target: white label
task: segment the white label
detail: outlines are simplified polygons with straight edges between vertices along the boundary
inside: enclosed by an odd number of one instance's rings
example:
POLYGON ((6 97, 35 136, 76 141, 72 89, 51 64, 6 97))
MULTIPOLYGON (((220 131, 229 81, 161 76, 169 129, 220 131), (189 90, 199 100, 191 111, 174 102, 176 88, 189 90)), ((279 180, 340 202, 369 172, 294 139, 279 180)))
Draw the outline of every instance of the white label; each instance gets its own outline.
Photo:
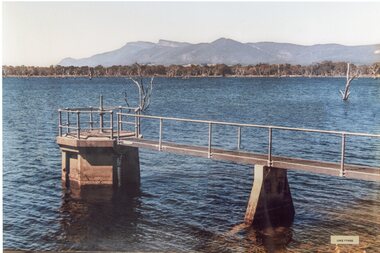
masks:
POLYGON ((331 244, 359 244, 359 236, 331 236, 331 244))

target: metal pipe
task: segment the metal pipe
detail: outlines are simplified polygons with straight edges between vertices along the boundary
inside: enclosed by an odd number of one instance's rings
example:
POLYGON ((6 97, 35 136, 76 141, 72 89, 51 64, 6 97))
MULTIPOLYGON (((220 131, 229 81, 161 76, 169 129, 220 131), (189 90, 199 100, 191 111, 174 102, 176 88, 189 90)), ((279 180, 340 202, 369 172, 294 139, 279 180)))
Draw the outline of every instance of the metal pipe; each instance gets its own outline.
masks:
MULTIPOLYGON (((80 111, 81 113, 86 112, 90 112, 90 108, 94 109, 96 108, 90 107, 83 108, 77 107, 79 108, 67 108, 61 109, 61 111, 66 112, 68 111, 73 112, 80 111)), ((103 110, 115 110, 121 108, 128 110, 136 110, 140 108, 136 107, 125 107, 121 106, 107 107, 103 106, 103 110)), ((96 110, 92 110, 95 112, 99 110, 99 108, 96 110)))
POLYGON ((212 137, 212 124, 213 123, 209 122, 209 126, 208 141, 208 158, 211 158, 211 153, 212 137))
POLYGON ((66 129, 68 134, 69 132, 70 134, 70 128, 69 130, 70 124, 70 113, 71 112, 67 111, 67 129, 66 129))
POLYGON ((100 133, 103 133, 104 124, 103 119, 104 115, 103 108, 103 97, 104 96, 100 95, 100 104, 99 109, 100 113, 99 114, 100 118, 99 121, 100 133))
POLYGON ((121 113, 120 116, 121 117, 120 122, 120 127, 119 125, 121 131, 123 128, 122 122, 122 118, 123 114, 122 116, 123 110, 122 112, 122 108, 120 105, 119 109, 119 113, 121 113))
MULTIPOLYGON (((98 113, 102 111, 98 109, 100 108, 94 108, 89 107, 89 108, 78 110, 74 108, 75 109, 67 109, 69 110, 63 109, 59 109, 63 112, 68 112, 75 113, 76 111, 80 111, 82 113, 91 113, 89 112, 98 113)), ((115 108, 108 108, 104 107, 103 110, 104 111, 114 110, 115 108)), ((118 107, 115 109, 119 109, 119 107, 118 107)))
POLYGON ((103 117, 104 113, 102 112, 99 113, 100 119, 99 123, 100 133, 103 133, 104 124, 103 121, 103 117))
POLYGON ((58 110, 59 114, 59 120, 58 118, 59 128, 59 136, 62 136, 62 114, 61 110, 58 110))
POLYGON ((238 136, 237 145, 237 149, 240 150, 241 144, 241 128, 239 125, 238 130, 238 136))
POLYGON ((111 133, 110 134, 111 140, 112 140, 114 136, 113 135, 113 125, 114 127, 113 120, 113 111, 110 111, 110 129, 111 133))
MULTIPOLYGON (((111 107, 103 106, 103 110, 109 111, 110 110, 116 110, 121 108, 127 110, 136 110, 139 108, 137 107, 131 107, 115 106, 111 107)), ((69 110, 74 111, 78 111, 78 110, 82 112, 85 112, 90 110, 88 109, 92 107, 88 107, 86 108, 69 108, 69 110)), ((96 112, 98 110, 99 112, 99 108, 98 107, 94 108, 93 106, 93 109, 96 109, 92 111, 96 112)), ((66 110, 64 109, 60 109, 64 111, 66 110)))
POLYGON ((268 143, 268 166, 271 167, 272 165, 272 129, 270 126, 268 133, 268 138, 269 136, 268 143))
POLYGON ((135 122, 119 121, 122 123, 126 125, 135 125, 135 122))
POLYGON ((103 95, 100 95, 100 104, 99 108, 102 112, 103 108, 103 95))
POLYGON ((120 139, 120 131, 121 129, 120 130, 121 123, 121 119, 120 121, 121 114, 117 113, 117 141, 121 140, 120 139))
POLYGON ((138 125, 138 117, 135 117, 135 136, 137 139, 139 135, 138 130, 139 132, 138 125))
POLYGON ((160 118, 159 133, 159 151, 163 150, 162 149, 162 136, 163 138, 162 134, 163 136, 162 130, 163 132, 163 120, 164 119, 160 118))
POLYGON ((342 136, 341 147, 341 157, 340 172, 339 176, 343 177, 344 175, 345 177, 345 170, 344 166, 345 160, 345 148, 346 136, 343 132, 342 136))
POLYGON ((81 112, 77 111, 77 138, 80 139, 80 113, 81 112))
MULTIPOLYGON (((137 126, 138 130, 138 136, 142 135, 141 134, 141 128, 140 130, 141 124, 141 119, 139 116, 138 118, 137 126)), ((140 115, 141 111, 140 108, 137 113, 139 114, 137 115, 140 115)))
MULTIPOLYGON (((347 135, 357 136, 370 137, 380 138, 380 134, 371 134, 363 133, 349 132, 341 131, 321 130, 313 129, 297 128, 277 126, 268 125, 248 124, 228 122, 215 121, 211 121, 212 123, 212 124, 219 125, 224 125, 235 126, 246 127, 265 128, 269 129, 270 128, 280 130, 298 131, 305 132, 311 132, 329 134, 340 135, 344 133, 347 135)), ((180 118, 168 117, 162 117, 163 119, 168 120, 188 122, 197 123, 209 123, 210 121, 204 120, 197 120, 180 118)), ((123 113, 123 115, 134 117, 143 118, 158 119, 161 117, 157 116, 145 115, 140 115, 123 113)))

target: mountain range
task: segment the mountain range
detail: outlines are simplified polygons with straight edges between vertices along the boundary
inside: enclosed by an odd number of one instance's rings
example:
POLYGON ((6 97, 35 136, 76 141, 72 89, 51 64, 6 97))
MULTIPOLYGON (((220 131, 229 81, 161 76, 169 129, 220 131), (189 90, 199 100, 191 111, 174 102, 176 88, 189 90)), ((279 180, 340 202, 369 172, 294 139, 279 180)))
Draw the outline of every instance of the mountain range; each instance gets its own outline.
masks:
POLYGON ((337 44, 318 44, 309 46, 286 43, 267 42, 245 43, 225 38, 221 38, 210 43, 203 43, 193 44, 185 42, 180 42, 164 40, 160 40, 156 43, 139 41, 137 42, 129 42, 119 49, 94 55, 86 58, 77 59, 71 58, 66 58, 60 61, 57 65, 68 66, 94 66, 101 65, 106 67, 114 65, 130 65, 136 63, 142 64, 163 65, 168 65, 175 64, 179 65, 196 64, 225 64, 229 65, 240 64, 245 65, 262 63, 275 64, 283 64, 285 63, 307 65, 324 61, 332 61, 336 62, 340 61, 349 62, 356 64, 371 64, 375 62, 380 62, 380 44, 369 45, 349 46, 337 44))

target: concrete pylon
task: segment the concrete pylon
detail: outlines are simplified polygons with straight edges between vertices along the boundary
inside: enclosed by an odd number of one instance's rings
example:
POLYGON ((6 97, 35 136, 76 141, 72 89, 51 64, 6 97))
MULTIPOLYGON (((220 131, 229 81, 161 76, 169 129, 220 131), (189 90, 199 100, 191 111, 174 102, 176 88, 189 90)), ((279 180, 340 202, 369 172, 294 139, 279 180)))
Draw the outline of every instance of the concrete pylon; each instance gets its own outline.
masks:
POLYGON ((134 147, 130 147, 116 146, 114 149, 117 155, 116 162, 116 166, 114 166, 113 179, 114 185, 119 187, 126 188, 130 190, 134 190, 139 189, 140 185, 140 172, 139 153, 139 149, 134 147))
POLYGON ((254 170, 254 180, 245 216, 245 224, 250 225, 255 225, 263 227, 284 226, 290 225, 293 221, 295 212, 287 177, 287 170, 283 169, 259 165, 255 165, 254 170))

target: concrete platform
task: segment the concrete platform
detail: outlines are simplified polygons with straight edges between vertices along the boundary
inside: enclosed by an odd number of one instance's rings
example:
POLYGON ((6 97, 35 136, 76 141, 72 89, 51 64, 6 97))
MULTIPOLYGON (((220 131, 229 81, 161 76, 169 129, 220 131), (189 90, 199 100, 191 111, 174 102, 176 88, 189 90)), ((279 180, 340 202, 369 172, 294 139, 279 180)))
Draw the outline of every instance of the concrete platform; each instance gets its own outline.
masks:
MULTIPOLYGON (((66 187, 79 187, 89 185, 113 185, 117 187, 132 187, 139 188, 140 184, 140 176, 139 155, 138 148, 132 147, 118 146, 116 140, 112 140, 108 137, 106 132, 101 134, 88 132, 83 132, 81 139, 77 139, 75 135, 69 135, 57 137, 57 143, 60 148, 62 156, 62 181, 66 187)), ((122 133, 123 138, 134 135, 135 133, 127 132, 122 133)))

